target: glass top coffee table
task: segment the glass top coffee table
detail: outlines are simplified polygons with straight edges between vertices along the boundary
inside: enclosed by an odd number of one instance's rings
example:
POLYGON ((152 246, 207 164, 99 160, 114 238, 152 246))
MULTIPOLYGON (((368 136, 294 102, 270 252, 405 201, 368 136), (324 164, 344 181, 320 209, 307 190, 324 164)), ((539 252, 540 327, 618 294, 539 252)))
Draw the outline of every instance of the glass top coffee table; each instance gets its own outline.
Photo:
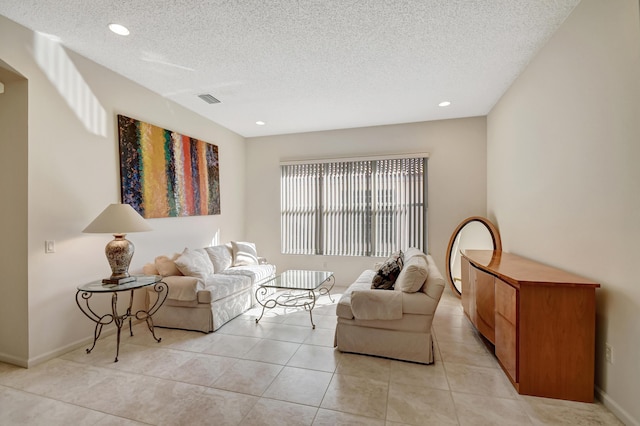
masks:
POLYGON ((313 322, 312 311, 315 305, 317 299, 316 292, 320 295, 328 295, 331 301, 333 302, 330 292, 335 282, 333 272, 325 271, 292 270, 288 270, 271 279, 260 284, 256 291, 256 300, 262 307, 262 312, 259 318, 255 319, 257 324, 265 313, 265 309, 271 309, 277 306, 288 307, 290 308, 301 307, 309 311, 312 328, 315 329, 315 325, 313 322))

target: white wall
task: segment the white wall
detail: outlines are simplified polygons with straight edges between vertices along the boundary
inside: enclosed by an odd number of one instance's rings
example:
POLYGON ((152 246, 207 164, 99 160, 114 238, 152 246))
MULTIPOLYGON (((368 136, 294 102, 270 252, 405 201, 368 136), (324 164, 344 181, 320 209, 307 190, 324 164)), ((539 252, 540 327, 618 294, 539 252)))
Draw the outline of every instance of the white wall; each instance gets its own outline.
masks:
POLYGON ((280 159, 328 158, 403 153, 427 152, 431 155, 428 161, 428 218, 429 250, 443 274, 446 248, 451 234, 459 222, 469 216, 486 214, 486 117, 470 118, 330 131, 253 138, 247 139, 247 193, 246 236, 257 244, 259 252, 264 255, 281 270, 300 268, 333 270, 337 283, 350 284, 363 269, 371 267, 375 259, 363 257, 316 256, 280 255, 280 159))
POLYGON ((488 167, 488 212, 500 228, 504 250, 512 252, 580 274, 602 283, 597 293, 596 384, 605 403, 627 424, 640 424, 640 363, 640 288, 636 266, 640 236, 640 89, 640 16, 638 0, 583 0, 566 21, 489 114, 487 123, 488 167), (604 361, 605 341, 613 347, 613 365, 604 361))
MULTIPOLYGON (((74 300, 77 285, 111 275, 103 250, 111 236, 82 234, 81 230, 110 203, 119 201, 119 165, 116 115, 121 113, 219 145, 222 215, 181 218, 153 219, 149 221, 155 231, 128 235, 137 247, 130 270, 134 272, 157 255, 181 251, 185 246, 196 247, 207 245, 217 233, 221 241, 243 238, 245 139, 191 112, 72 52, 66 52, 6 18, 0 16, 0 59, 28 79, 28 182, 21 177, 16 184, 28 187, 28 274, 21 281, 28 286, 28 359, 21 360, 20 364, 34 364, 71 348, 93 335, 93 324, 81 314, 74 300), (56 254, 44 254, 44 240, 56 240, 56 254)), ((13 361, 6 349, 16 342, 10 341, 0 345, 0 360, 13 361)), ((105 299, 102 308, 109 306, 105 299)))
POLYGON ((0 60, 0 82, 4 83, 4 93, 0 95, 0 191, 3 200, 0 224, 0 233, 3 243, 0 258, 0 270, 2 274, 0 281, 0 353, 4 353, 6 358, 15 363, 27 358, 28 352, 27 261, 27 217, 27 190, 27 155, 27 108, 28 86, 26 79, 9 70, 0 60))

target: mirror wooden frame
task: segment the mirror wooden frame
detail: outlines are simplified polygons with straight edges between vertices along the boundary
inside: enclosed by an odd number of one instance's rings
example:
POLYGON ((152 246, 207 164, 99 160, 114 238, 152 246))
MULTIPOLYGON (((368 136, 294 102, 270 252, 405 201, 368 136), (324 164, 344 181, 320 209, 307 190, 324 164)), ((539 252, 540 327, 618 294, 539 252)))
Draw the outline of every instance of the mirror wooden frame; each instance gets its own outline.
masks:
POLYGON ((463 220, 455 229, 449 241, 446 257, 446 278, 454 293, 459 297, 461 297, 461 291, 456 287, 452 273, 451 266, 451 261, 453 256, 460 256, 460 253, 451 253, 455 242, 459 234, 467 224, 474 222, 479 222, 485 226, 491 236, 494 250, 498 251, 502 251, 502 247, 500 234, 496 226, 492 222, 485 218, 480 216, 473 216, 463 220))

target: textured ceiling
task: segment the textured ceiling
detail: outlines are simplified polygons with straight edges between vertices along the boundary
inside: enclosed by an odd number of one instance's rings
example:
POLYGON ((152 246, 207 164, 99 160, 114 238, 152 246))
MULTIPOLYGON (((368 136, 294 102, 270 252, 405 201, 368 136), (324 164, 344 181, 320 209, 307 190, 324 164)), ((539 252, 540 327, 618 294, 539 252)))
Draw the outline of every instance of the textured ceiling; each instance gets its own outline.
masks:
POLYGON ((580 0, 183 0, 163 1, 137 0, 0 0, 0 14, 29 28, 59 38, 66 47, 246 137, 486 115, 508 87, 580 0), (132 32, 128 37, 116 36, 106 28, 112 22, 123 24, 132 32), (222 101, 218 104, 207 104, 196 95, 208 93, 222 101), (453 102, 448 108, 437 107, 444 99, 453 102), (264 126, 255 125, 258 120, 266 122, 264 126))

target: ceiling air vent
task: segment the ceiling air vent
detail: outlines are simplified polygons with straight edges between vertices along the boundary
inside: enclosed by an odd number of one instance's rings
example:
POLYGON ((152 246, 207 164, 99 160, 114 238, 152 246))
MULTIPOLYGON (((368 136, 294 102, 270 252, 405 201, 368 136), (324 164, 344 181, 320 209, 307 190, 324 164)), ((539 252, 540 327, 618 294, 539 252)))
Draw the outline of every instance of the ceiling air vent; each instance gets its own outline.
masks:
POLYGON ((202 94, 197 96, 209 104, 215 104, 220 103, 220 100, 209 94, 202 94))

